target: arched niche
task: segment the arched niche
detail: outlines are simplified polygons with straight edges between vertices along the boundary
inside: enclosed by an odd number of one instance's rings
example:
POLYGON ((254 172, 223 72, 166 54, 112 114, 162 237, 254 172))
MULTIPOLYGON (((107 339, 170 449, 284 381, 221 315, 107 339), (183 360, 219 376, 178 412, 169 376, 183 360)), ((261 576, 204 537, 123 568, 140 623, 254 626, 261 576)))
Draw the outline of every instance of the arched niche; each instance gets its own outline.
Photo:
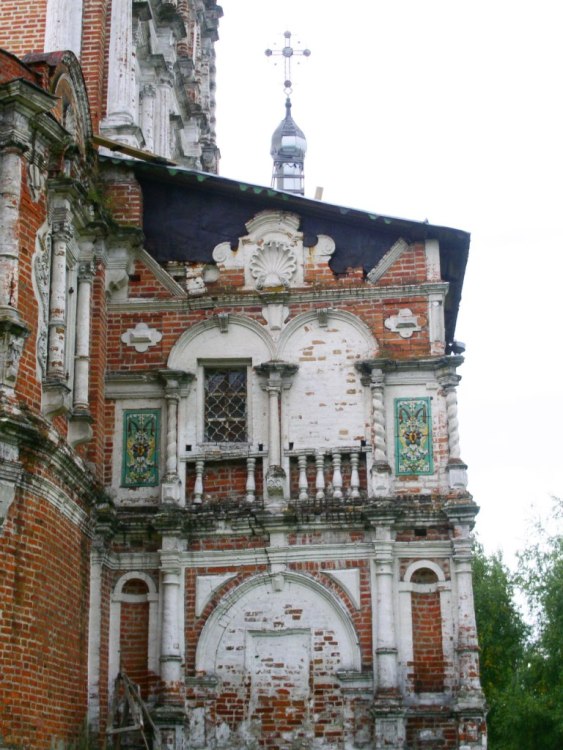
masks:
POLYGON ((171 351, 168 362, 168 368, 192 372, 195 376, 195 381, 187 396, 180 404, 179 422, 180 426, 179 444, 197 446, 204 442, 204 424, 205 398, 204 385, 206 368, 238 368, 246 370, 247 386, 247 407, 246 411, 247 429, 247 444, 267 443, 267 399, 253 368, 274 358, 274 344, 269 334, 261 325, 246 317, 229 314, 223 317, 218 316, 192 327, 182 334, 171 351))
POLYGON ((346 311, 326 310, 313 310, 299 315, 289 322, 280 336, 277 358, 299 365, 290 391, 286 393, 286 422, 287 438, 296 448, 358 446, 369 430, 365 392, 355 365, 358 361, 374 357, 378 349, 377 342, 368 327, 360 318, 346 311))
POLYGON ((310 663, 314 658, 319 672, 347 670, 361 671, 361 657, 357 634, 348 613, 334 595, 312 578, 292 572, 256 576, 243 583, 222 600, 210 616, 199 638, 196 655, 196 672, 216 675, 230 684, 239 684, 246 680, 256 678, 256 666, 267 664, 270 650, 278 665, 285 660, 301 659, 302 665, 287 663, 287 669, 296 672, 301 668, 301 676, 308 685, 310 663))

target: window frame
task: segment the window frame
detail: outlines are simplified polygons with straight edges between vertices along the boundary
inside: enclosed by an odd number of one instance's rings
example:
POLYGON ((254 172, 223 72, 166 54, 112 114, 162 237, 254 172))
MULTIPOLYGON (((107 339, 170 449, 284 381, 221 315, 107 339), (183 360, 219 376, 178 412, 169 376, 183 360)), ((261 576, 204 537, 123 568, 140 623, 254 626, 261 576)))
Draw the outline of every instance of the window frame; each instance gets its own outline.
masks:
POLYGON ((252 401, 251 397, 252 387, 252 362, 249 358, 226 359, 210 359, 198 360, 197 417, 197 442, 199 447, 204 449, 213 446, 226 446, 234 448, 246 447, 252 444, 252 401), (205 437, 206 402, 206 370, 245 370, 246 374, 246 441, 226 442, 208 441, 205 437))

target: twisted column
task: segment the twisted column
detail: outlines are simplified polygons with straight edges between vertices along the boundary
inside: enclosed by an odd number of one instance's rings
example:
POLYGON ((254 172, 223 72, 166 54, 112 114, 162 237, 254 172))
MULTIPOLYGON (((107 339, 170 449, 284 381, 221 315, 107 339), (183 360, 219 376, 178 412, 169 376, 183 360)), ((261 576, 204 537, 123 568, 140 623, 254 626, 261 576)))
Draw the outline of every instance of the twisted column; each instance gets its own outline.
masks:
POLYGON ((385 410, 384 399, 384 375, 382 370, 378 369, 373 369, 371 373, 370 384, 372 399, 372 438, 374 453, 374 459, 376 463, 388 465, 385 410))
POLYGON ((438 380, 443 391, 446 405, 448 438, 448 463, 447 467, 450 487, 460 490, 465 490, 467 485, 467 468, 460 455, 459 423, 458 416, 457 386, 461 378, 455 371, 454 367, 461 362, 457 361, 444 368, 438 375, 438 380))

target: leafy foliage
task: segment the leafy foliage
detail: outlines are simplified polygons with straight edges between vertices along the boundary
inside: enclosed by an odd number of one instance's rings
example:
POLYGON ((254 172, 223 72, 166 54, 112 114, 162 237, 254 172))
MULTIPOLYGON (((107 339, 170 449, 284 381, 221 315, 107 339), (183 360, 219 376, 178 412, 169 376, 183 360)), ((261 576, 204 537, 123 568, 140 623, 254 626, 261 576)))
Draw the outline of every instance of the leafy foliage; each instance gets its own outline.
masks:
POLYGON ((498 553, 488 557, 480 546, 476 546, 474 562, 475 603, 481 650, 481 672, 483 688, 489 705, 489 750, 560 750, 563 746, 563 537, 560 531, 563 509, 562 500, 554 500, 554 510, 548 526, 556 531, 548 534, 544 525, 537 523, 531 543, 518 555, 519 563, 516 574, 511 573, 498 553), (526 624, 515 602, 515 596, 519 590, 527 600, 531 624, 526 624))

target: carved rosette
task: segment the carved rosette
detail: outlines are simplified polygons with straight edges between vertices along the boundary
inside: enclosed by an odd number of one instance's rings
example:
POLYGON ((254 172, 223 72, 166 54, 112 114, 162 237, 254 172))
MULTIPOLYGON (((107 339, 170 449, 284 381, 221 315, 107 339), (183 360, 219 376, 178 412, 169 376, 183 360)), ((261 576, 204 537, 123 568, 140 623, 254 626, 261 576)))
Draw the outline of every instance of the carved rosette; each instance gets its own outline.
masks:
POLYGON ((297 271, 297 259, 295 253, 291 247, 285 243, 277 241, 264 242, 262 247, 257 249, 250 258, 249 266, 252 277, 256 280, 256 290, 272 290, 289 287, 291 280, 297 271))

